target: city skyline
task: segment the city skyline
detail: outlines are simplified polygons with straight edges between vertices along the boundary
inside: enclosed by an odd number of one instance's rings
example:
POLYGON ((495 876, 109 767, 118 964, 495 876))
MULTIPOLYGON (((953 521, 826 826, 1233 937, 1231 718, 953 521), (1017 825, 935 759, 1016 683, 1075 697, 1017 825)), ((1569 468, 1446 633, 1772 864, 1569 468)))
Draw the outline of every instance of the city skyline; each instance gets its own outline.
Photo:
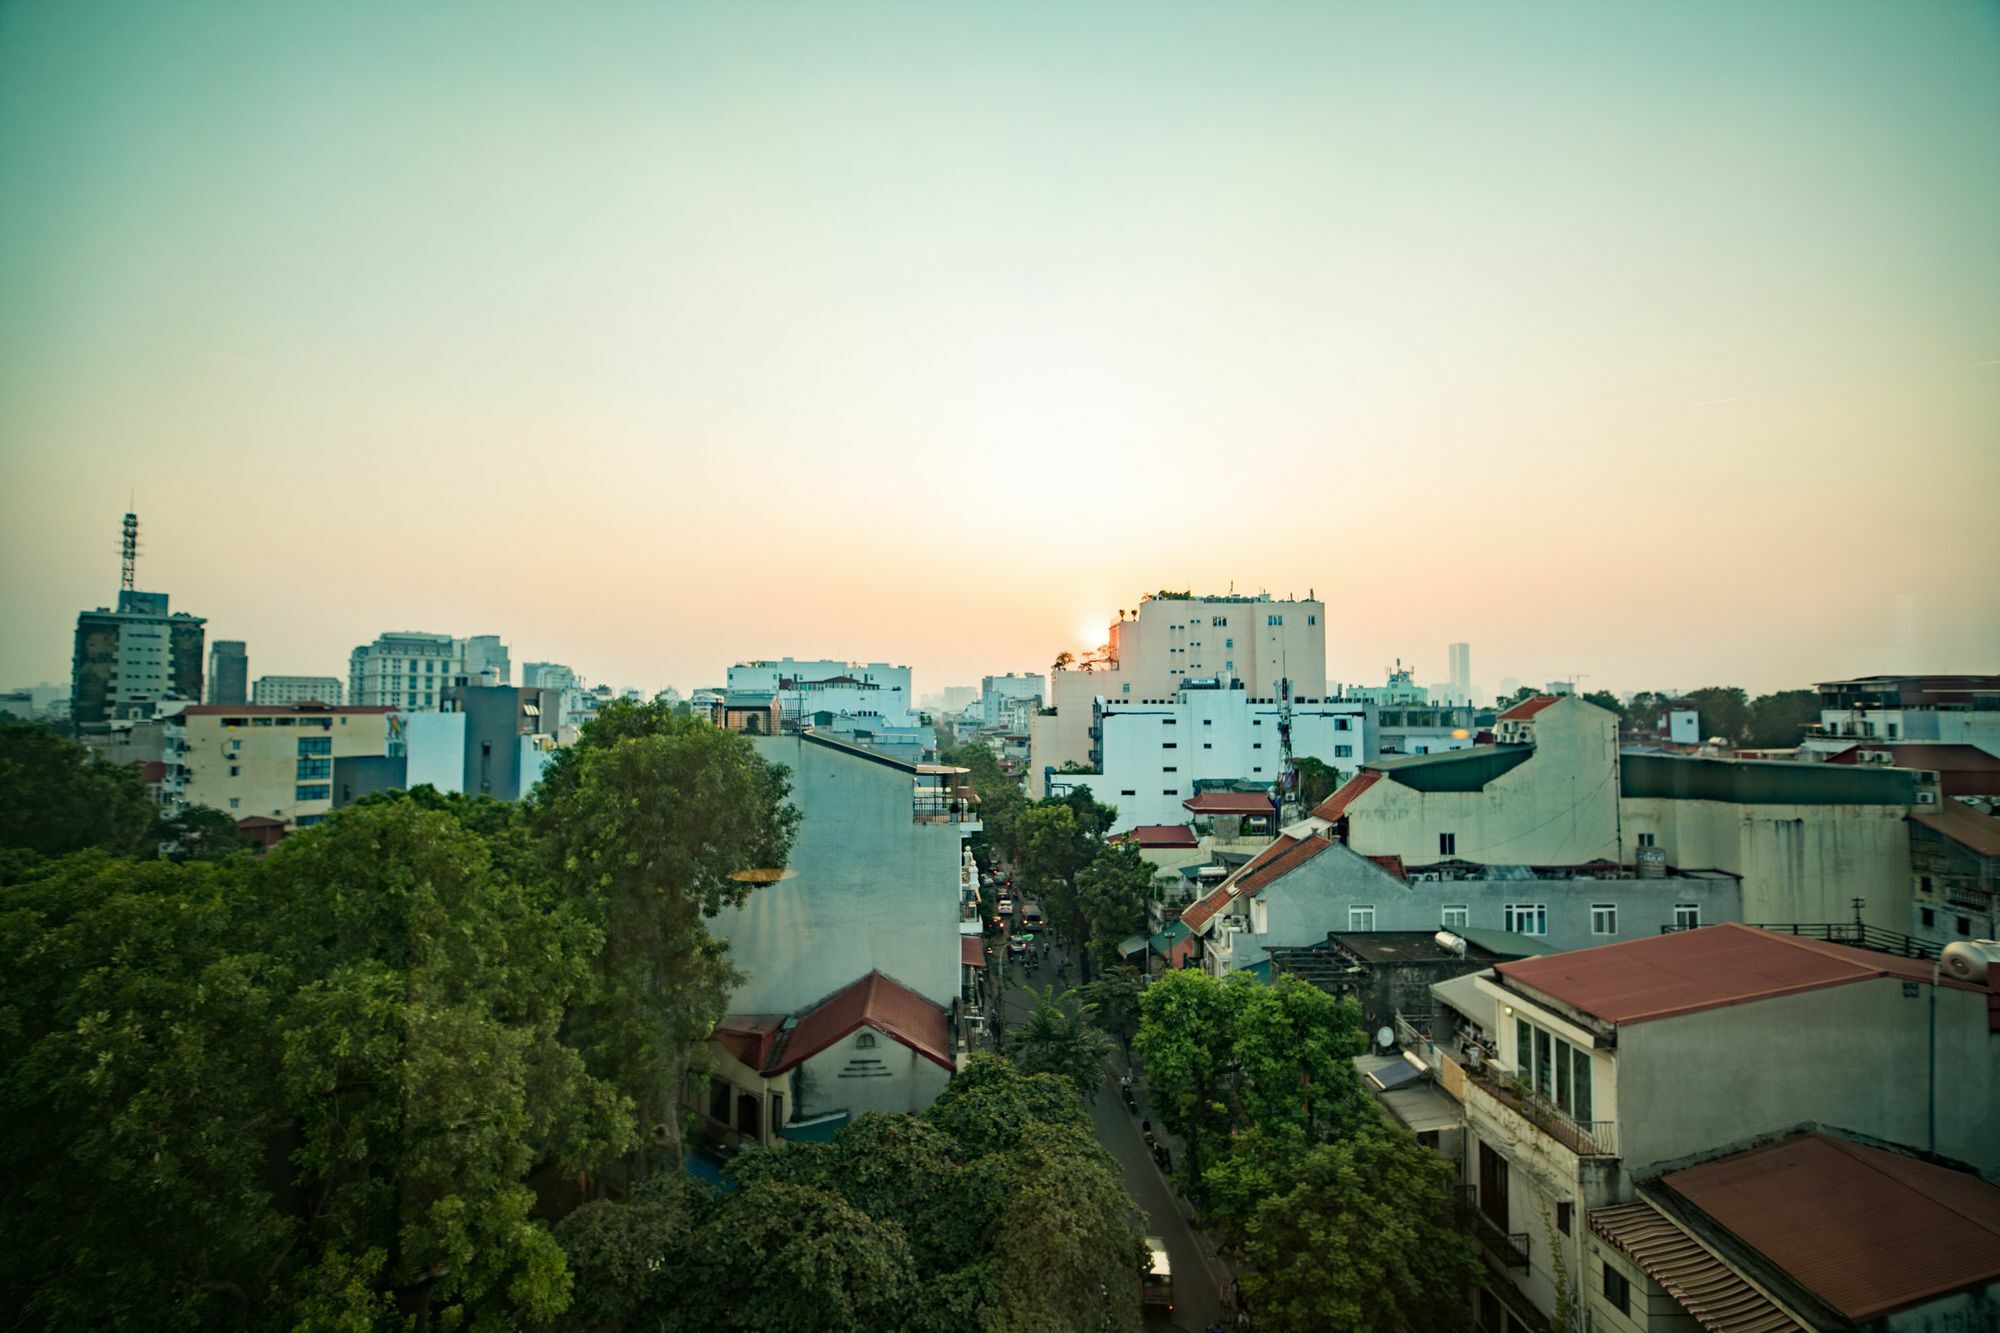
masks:
POLYGON ((133 491, 149 537, 139 581, 249 645, 252 674, 339 674, 351 648, 390 628, 502 634, 516 651, 622 684, 707 684, 742 657, 823 655, 909 662, 922 691, 1046 665, 1147 590, 1269 589, 1328 601, 1328 674, 1366 683, 1399 656, 1426 682, 1446 679, 1445 644, 1471 641, 1480 683, 1583 675, 1584 689, 1737 683, 1756 693, 1870 672, 1993 670, 2000 620, 1975 571, 2000 567, 1991 499, 2000 480, 2000 11, 1979 4, 1722 7, 1621 12, 1556 2, 1506 16, 1413 6, 911 10, 574 7, 493 17, 485 9, 130 7, 114 25, 78 6, 7 6, 0 30, 0 438, 10 481, 0 513, 0 680, 61 679, 77 612, 116 593, 113 527, 133 491))

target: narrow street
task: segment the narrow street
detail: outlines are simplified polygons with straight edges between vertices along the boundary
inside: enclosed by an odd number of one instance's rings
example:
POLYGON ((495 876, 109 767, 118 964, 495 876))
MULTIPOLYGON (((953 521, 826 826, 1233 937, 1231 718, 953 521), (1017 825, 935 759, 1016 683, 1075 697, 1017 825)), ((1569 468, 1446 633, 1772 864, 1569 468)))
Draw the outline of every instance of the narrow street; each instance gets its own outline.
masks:
MULTIPOLYGON (((1124 1071, 1123 1056, 1115 1044, 1105 1070, 1105 1080, 1091 1109, 1099 1141, 1119 1164, 1129 1195, 1143 1215, 1145 1233, 1164 1240, 1172 1266, 1175 1306, 1171 1316, 1147 1319, 1148 1329, 1202 1333, 1212 1321, 1225 1319, 1220 1284, 1226 1274, 1207 1243, 1187 1221, 1183 1206, 1143 1140, 1140 1121, 1151 1113, 1143 1083, 1136 1089, 1141 1114, 1128 1113, 1120 1096, 1119 1077, 1124 1071)), ((1044 985, 1057 985, 1054 964, 1045 964, 1033 977, 1019 964, 1007 963, 1004 1011, 1010 1032, 1025 1024, 1036 994, 1044 985)), ((1075 985, 1077 976, 1073 961, 1064 986, 1075 985)))

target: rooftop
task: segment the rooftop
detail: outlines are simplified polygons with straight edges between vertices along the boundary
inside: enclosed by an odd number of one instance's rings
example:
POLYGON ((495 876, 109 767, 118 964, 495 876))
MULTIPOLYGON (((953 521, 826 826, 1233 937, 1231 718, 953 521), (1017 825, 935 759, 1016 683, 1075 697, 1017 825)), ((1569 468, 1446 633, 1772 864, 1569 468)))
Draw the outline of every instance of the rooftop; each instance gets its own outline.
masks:
POLYGON ((945 1010, 877 969, 793 1016, 727 1015, 715 1028, 714 1039, 767 1077, 786 1072, 864 1026, 877 1030, 949 1070, 955 1070, 949 1020, 945 1010))
POLYGON ((332 705, 315 701, 306 701, 297 703, 280 705, 226 704, 192 704, 182 710, 183 716, 287 716, 336 714, 357 715, 380 715, 401 711, 393 706, 332 705))
POLYGON ((1197 815, 1271 815, 1275 808, 1268 795, 1261 793, 1222 791, 1206 791, 1182 801, 1184 808, 1197 815))
POLYGON ((1959 801, 1947 797, 1935 813, 1923 812, 1912 813, 1909 817, 1912 822, 1919 824, 1984 857, 2000 857, 2000 818, 1983 814, 1959 801))
MULTIPOLYGON (((1735 923, 1724 924, 1497 965, 1493 970, 1506 987, 1544 996, 1611 1024, 1635 1023, 1884 977, 1929 983, 1933 972, 1927 961, 1771 932, 1735 923)), ((1961 989, 1976 989, 1946 978, 1945 985, 1961 989)))
POLYGON ((1547 695, 1538 695, 1522 701, 1510 707, 1500 714, 1497 720, 1501 721, 1530 719, 1557 702, 1563 696, 1547 695))
POLYGON ((1697 1233, 1717 1230, 1738 1241, 1848 1319, 1864 1321, 1960 1291, 2000 1282, 2000 1189, 1970 1174, 1819 1133, 1807 1133, 1664 1175, 1658 1183, 1662 1193, 1699 1211, 1686 1220, 1697 1233))
POLYGON ((1589 1216, 1592 1231, 1628 1257, 1681 1304, 1702 1328, 1718 1333, 1810 1333, 1769 1298, 1647 1202, 1596 1209, 1589 1216))
POLYGON ((1194 848, 1198 846, 1198 840, 1192 829, 1184 825, 1140 825, 1122 834, 1114 835, 1112 841, 1127 841, 1135 843, 1143 849, 1194 848))

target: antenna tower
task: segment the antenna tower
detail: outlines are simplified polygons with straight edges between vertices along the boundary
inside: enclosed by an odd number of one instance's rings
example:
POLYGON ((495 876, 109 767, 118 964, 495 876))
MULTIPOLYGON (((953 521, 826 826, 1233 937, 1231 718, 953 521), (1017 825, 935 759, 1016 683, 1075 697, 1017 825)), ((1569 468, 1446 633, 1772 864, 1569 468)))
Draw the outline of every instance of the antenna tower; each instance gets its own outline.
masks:
POLYGON ((136 562, 139 545, 138 537, 139 525, 136 513, 127 512, 123 519, 121 552, 122 556, 121 589, 127 591, 135 590, 136 562))

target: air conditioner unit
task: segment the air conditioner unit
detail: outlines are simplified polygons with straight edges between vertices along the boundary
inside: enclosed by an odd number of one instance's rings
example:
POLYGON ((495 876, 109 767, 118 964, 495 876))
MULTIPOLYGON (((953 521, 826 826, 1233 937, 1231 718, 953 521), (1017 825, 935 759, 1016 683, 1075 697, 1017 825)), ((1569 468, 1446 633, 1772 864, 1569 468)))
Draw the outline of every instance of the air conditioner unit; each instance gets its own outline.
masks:
POLYGON ((1922 805, 1933 805, 1937 803, 1937 798, 1935 792, 1919 791, 1916 794, 1916 803, 1922 805))
POLYGON ((1419 882, 1439 882, 1441 877, 1438 872, 1421 872, 1416 877, 1419 882))

